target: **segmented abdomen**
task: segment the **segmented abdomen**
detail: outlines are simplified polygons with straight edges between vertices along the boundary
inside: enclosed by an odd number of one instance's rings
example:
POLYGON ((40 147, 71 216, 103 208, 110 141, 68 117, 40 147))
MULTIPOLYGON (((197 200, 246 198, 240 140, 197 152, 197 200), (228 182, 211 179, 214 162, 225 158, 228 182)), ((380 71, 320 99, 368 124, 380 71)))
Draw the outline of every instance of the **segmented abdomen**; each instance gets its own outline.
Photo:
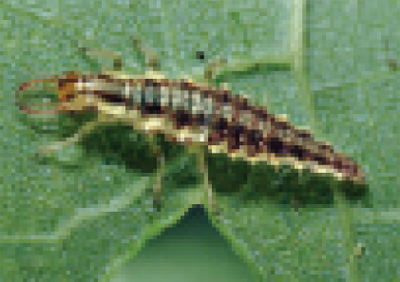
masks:
POLYGON ((157 117, 170 121, 176 129, 170 132, 166 130, 162 133, 171 137, 173 141, 188 143, 200 140, 212 150, 223 152, 232 157, 241 157, 252 162, 265 161, 275 165, 288 164, 298 169, 307 168, 316 173, 325 173, 330 174, 341 180, 349 180, 355 182, 364 182, 365 176, 356 162, 339 153, 335 153, 332 146, 323 142, 317 142, 308 131, 297 129, 287 121, 278 118, 268 112, 266 107, 252 106, 246 98, 233 94, 230 90, 211 87, 206 84, 195 83, 189 80, 178 80, 147 78, 118 79, 105 75, 88 75, 82 77, 79 82, 83 86, 81 91, 97 95, 108 103, 126 107, 127 111, 138 111, 143 118, 157 117), (196 132, 204 137, 193 134, 187 134, 187 132, 196 132))

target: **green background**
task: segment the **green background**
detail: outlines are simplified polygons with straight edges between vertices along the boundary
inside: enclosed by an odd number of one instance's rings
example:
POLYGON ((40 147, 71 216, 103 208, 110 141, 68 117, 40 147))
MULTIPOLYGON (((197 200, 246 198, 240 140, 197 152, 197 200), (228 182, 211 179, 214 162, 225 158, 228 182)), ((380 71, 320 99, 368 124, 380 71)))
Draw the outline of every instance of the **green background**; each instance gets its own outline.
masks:
MULTIPOLYGON (((289 1, 128 1, 3 1, 0 5, 1 107, 0 175, 1 179, 0 234, 0 281, 176 281, 395 281, 399 279, 399 174, 400 106, 398 73, 387 68, 386 57, 399 58, 398 15, 398 1, 315 1, 309 2, 289 1), (229 60, 222 79, 237 93, 246 93, 255 103, 265 105, 274 113, 287 113, 295 125, 310 125, 318 139, 329 140, 337 150, 347 153, 363 166, 372 196, 368 208, 358 202, 348 205, 338 193, 333 204, 293 204, 291 196, 275 199, 266 191, 255 201, 243 202, 239 193, 216 193, 223 212, 219 218, 197 207, 189 209, 194 203, 202 203, 203 197, 194 158, 181 148, 168 148, 168 163, 163 192, 163 210, 157 214, 152 207, 151 184, 157 165, 143 136, 121 125, 101 127, 82 143, 70 146, 44 162, 34 157, 37 147, 73 134, 81 123, 67 116, 26 116, 15 107, 15 92, 20 82, 70 70, 93 70, 94 66, 81 57, 72 43, 77 40, 88 46, 123 52, 126 73, 139 73, 145 70, 132 46, 132 37, 140 37, 146 46, 152 47, 160 56, 163 72, 170 77, 192 76, 201 79, 204 63, 195 58, 196 50, 205 50, 207 58, 223 57, 229 60), (357 243, 364 247, 361 257, 350 259, 357 243), (44 126, 59 129, 50 131, 38 129, 44 126), (384 42, 387 38, 389 42, 387 53, 384 42)), ((264 185, 291 190, 283 171, 268 177, 264 185)), ((229 180, 241 171, 237 169, 212 178, 229 180)), ((111 65, 109 61, 102 61, 103 66, 111 65)))

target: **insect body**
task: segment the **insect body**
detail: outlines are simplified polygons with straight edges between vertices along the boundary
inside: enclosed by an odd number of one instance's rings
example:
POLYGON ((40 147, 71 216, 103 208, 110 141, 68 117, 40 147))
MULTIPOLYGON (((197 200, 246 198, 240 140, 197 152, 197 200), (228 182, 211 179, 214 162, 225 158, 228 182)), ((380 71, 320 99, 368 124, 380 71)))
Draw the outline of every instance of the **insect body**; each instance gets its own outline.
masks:
MULTIPOLYGON (((299 170, 308 169, 315 173, 330 174, 340 181, 344 180, 357 183, 364 183, 365 176, 356 162, 343 155, 334 151, 332 146, 327 143, 316 141, 309 131, 297 128, 289 123, 286 119, 269 113, 266 107, 252 106, 247 98, 234 94, 226 88, 214 87, 207 83, 196 82, 190 79, 169 79, 155 71, 154 67, 144 75, 124 75, 119 72, 87 73, 69 72, 59 76, 55 76, 22 84, 19 89, 19 93, 25 90, 33 83, 50 82, 55 83, 59 101, 56 109, 52 112, 95 110, 99 115, 99 120, 86 124, 73 136, 64 141, 44 147, 42 151, 46 152, 61 148, 66 144, 79 141, 83 135, 89 133, 98 123, 120 121, 131 125, 136 129, 149 134, 162 133, 171 141, 188 145, 205 145, 211 153, 223 153, 232 158, 242 158, 252 163, 266 162, 272 165, 288 164, 299 170)), ((204 73, 207 78, 216 65, 214 61, 204 73)), ((19 107, 29 113, 36 112, 24 106, 19 107)), ((152 65, 156 61, 152 54, 152 65)))

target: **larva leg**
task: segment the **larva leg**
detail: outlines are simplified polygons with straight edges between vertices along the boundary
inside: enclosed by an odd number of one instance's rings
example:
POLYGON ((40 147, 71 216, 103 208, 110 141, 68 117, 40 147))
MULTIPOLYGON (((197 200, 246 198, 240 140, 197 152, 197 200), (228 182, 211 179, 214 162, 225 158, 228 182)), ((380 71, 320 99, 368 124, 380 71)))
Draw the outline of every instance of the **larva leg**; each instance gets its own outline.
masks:
MULTIPOLYGON (((197 156, 198 165, 200 172, 203 176, 204 192, 207 198, 208 208, 214 213, 218 214, 219 210, 212 187, 212 185, 209 180, 208 173, 208 169, 207 164, 205 160, 204 148, 200 145, 193 145, 193 151, 197 156)), ((204 71, 204 79, 209 82, 215 80, 216 76, 219 71, 220 67, 226 63, 226 59, 217 58, 206 65, 204 71)))
POLYGON ((188 147, 188 152, 191 153, 195 154, 197 159, 197 165, 199 169, 200 174, 203 176, 203 181, 204 193, 207 198, 207 203, 208 207, 212 212, 217 214, 218 212, 218 207, 216 203, 215 196, 212 187, 212 185, 209 180, 208 173, 208 169, 207 164, 205 160, 205 154, 203 146, 199 145, 192 145, 189 149, 188 147))
POLYGON ((163 153, 156 139, 153 135, 147 135, 148 141, 151 145, 152 152, 157 156, 158 164, 155 180, 153 184, 153 205, 157 210, 158 212, 161 208, 161 198, 162 180, 165 170, 165 158, 163 153))
POLYGON ((213 60, 206 65, 204 69, 204 79, 205 79, 210 82, 215 80, 217 75, 220 70, 221 67, 227 63, 226 59, 220 58, 218 58, 213 60))
MULTIPOLYGON (((156 139, 153 135, 146 135, 148 141, 151 145, 153 153, 157 156, 158 162, 158 167, 155 180, 153 184, 153 204, 156 209, 160 211, 161 205, 161 199, 162 179, 165 169, 165 158, 163 153, 156 139)), ((134 38, 133 42, 135 50, 136 49, 145 57, 146 67, 146 74, 152 77, 156 76, 163 77, 163 76, 160 72, 160 62, 158 57, 156 53, 149 48, 143 46, 140 40, 134 38)))
POLYGON ((165 167, 165 159, 164 154, 160 153, 158 158, 159 162, 159 166, 156 173, 156 177, 155 181, 153 185, 153 206, 159 211, 161 208, 161 200, 162 180, 163 175, 164 177, 165 167))
POLYGON ((160 72, 160 61, 157 55, 154 51, 149 48, 143 46, 140 40, 136 39, 133 40, 134 46, 138 51, 142 53, 142 54, 145 58, 146 64, 146 72, 160 72))
POLYGON ((109 58, 113 60, 113 71, 119 72, 122 68, 122 56, 120 52, 105 50, 98 49, 94 48, 90 48, 83 46, 79 43, 78 46, 79 51, 84 52, 87 56, 96 58, 97 60, 100 56, 101 57, 109 58))
POLYGON ((203 179, 204 191, 207 198, 208 208, 214 213, 218 213, 218 209, 213 189, 212 190, 212 185, 209 180, 208 173, 208 168, 206 163, 205 160, 204 150, 200 150, 203 151, 198 154, 198 160, 200 172, 203 176, 203 179))
POLYGON ((39 149, 39 155, 47 155, 59 150, 66 146, 73 144, 77 142, 81 141, 84 136, 89 134, 93 132, 93 130, 101 124, 107 121, 107 118, 104 116, 98 116, 100 117, 96 120, 87 122, 82 126, 80 128, 73 136, 69 137, 62 141, 58 141, 48 145, 42 146, 39 149))

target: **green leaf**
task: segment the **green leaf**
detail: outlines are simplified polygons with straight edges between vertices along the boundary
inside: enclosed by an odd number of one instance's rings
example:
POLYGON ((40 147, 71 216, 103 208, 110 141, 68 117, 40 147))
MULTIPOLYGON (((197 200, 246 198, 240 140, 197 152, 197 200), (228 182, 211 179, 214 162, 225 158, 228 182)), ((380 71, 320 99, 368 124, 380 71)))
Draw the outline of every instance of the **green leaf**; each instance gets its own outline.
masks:
MULTIPOLYGON (((229 84, 235 93, 246 93, 255 104, 265 105, 274 114, 289 114, 290 121, 297 125, 310 125, 318 139, 330 141, 338 151, 344 152, 360 163, 367 175, 367 188, 372 193, 371 206, 348 202, 339 192, 341 184, 333 183, 334 202, 320 201, 323 195, 309 195, 332 184, 294 175, 290 169, 282 168, 277 172, 269 166, 249 167, 239 161, 226 163, 215 156, 208 156, 211 181, 221 213, 217 216, 209 214, 212 225, 250 268, 259 281, 279 281, 396 280, 398 276, 398 222, 400 154, 396 141, 400 140, 399 119, 398 73, 387 68, 381 35, 389 39, 390 57, 400 58, 393 50, 400 50, 396 9, 393 4, 365 2, 363 7, 348 1, 312 3, 274 1, 236 1, 40 1, 25 3, 0 3, 2 53, 0 63, 2 69, 1 124, 0 168, 2 205, 0 213, 1 281, 18 281, 28 278, 47 281, 109 280, 155 236, 177 224, 193 204, 204 203, 205 197, 195 158, 181 147, 166 143, 162 145, 168 156, 163 184, 161 213, 153 209, 152 184, 156 177, 158 163, 145 136, 119 124, 101 127, 81 143, 68 147, 53 158, 41 161, 34 157, 39 146, 70 136, 88 117, 28 117, 15 106, 14 94, 19 84, 30 79, 71 70, 95 70, 100 67, 82 59, 72 42, 85 42, 91 47, 122 51, 126 73, 137 73, 145 70, 132 46, 132 38, 138 37, 160 55, 163 73, 173 78, 191 75, 201 80, 204 64, 195 58, 196 51, 205 50, 206 58, 224 57, 229 62, 218 79, 229 84), (302 25, 295 26, 293 4, 303 5, 305 20, 302 25), (358 258, 352 250, 361 244, 366 251, 358 258), (57 130, 49 132, 38 129, 44 124, 52 128, 53 122, 57 130)), ((217 269, 240 269, 225 266, 223 258, 217 269)), ((182 273, 190 276, 190 267, 182 267, 182 273)), ((98 65, 111 67, 111 62, 105 60, 98 65)))

